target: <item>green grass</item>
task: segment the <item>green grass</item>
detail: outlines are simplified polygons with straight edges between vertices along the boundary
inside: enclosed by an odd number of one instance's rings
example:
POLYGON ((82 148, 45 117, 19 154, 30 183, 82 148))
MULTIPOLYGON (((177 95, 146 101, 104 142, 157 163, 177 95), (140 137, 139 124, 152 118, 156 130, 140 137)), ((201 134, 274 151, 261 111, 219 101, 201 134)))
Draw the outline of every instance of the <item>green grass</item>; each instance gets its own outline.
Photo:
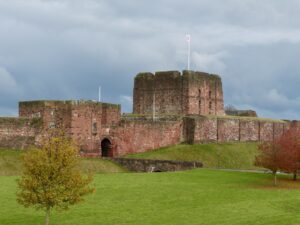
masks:
POLYGON ((16 175, 20 174, 21 169, 21 157, 22 151, 14 150, 12 150, 0 149, 0 175, 16 175))
POLYGON ((129 155, 125 157, 133 158, 154 159, 176 160, 189 161, 199 161, 203 163, 204 167, 211 168, 220 168, 243 169, 253 169, 254 160, 257 153, 257 143, 250 142, 248 143, 220 143, 200 144, 192 145, 182 144, 174 146, 159 149, 143 153, 129 155))
MULTIPOLYGON (((283 175, 279 181, 280 187, 272 188, 272 179, 270 174, 231 172, 203 169, 171 173, 132 173, 96 174, 94 184, 97 192, 88 196, 85 203, 72 207, 69 211, 61 213, 56 212, 51 215, 52 225, 81 225, 85 224, 102 225, 202 225, 300 225, 300 182, 287 181, 283 175)), ((16 177, 10 176, 0 176, 0 197, 1 201, 0 208, 0 225, 32 225, 43 224, 44 218, 43 212, 27 209, 17 204, 15 199, 16 187, 16 177)))
MULTIPOLYGON (((21 157, 24 152, 25 151, 17 150, 0 149, 0 176, 7 176, 20 175, 21 173, 22 168, 21 157)), ((81 165, 84 172, 90 171, 94 173, 106 173, 125 172, 126 170, 120 166, 115 163, 105 160, 99 159, 93 158, 95 159, 82 159, 81 161, 81 165)))

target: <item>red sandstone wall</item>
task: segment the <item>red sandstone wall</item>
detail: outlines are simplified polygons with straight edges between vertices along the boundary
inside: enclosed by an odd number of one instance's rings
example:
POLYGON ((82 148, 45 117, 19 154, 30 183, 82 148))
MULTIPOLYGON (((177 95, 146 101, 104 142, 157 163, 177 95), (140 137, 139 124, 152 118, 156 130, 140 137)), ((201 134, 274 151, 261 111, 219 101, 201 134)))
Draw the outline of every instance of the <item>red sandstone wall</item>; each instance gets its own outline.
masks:
POLYGON ((70 132, 73 139, 80 147, 84 151, 95 151, 100 149, 100 145, 101 127, 101 105, 95 104, 79 104, 72 106, 72 116, 70 128, 70 132), (95 122, 96 129, 95 130, 92 128, 95 122))
POLYGON ((186 80, 184 88, 186 92, 185 96, 187 105, 184 114, 205 115, 224 115, 223 97, 222 84, 221 79, 218 75, 213 75, 201 72, 183 71, 183 79, 186 80))
POLYGON ((220 76, 199 72, 189 71, 185 71, 181 74, 177 71, 166 71, 164 72, 156 72, 155 75, 148 73, 141 73, 136 76, 134 84, 133 111, 134 114, 152 114, 154 102, 155 104, 155 110, 156 114, 182 114, 187 115, 191 114, 196 115, 206 115, 210 114, 215 115, 224 115, 223 97, 222 84, 220 76))
POLYGON ((44 129, 46 130, 50 128, 59 128, 63 130, 68 133, 70 128, 71 120, 71 111, 72 101, 32 101, 28 102, 19 102, 19 116, 29 118, 42 118, 43 122, 44 129))
POLYGON ((279 123, 274 123, 274 138, 276 138, 280 136, 284 133, 285 128, 285 124, 281 123, 283 124, 279 123))
POLYGON ((202 118, 197 119, 195 125, 195 130, 194 139, 196 143, 203 142, 212 142, 217 141, 217 120, 218 119, 214 118, 209 119, 205 117, 200 117, 202 118))
POLYGON ((0 147, 3 148, 23 149, 35 145, 37 139, 38 139, 42 124, 40 120, 36 119, 16 118, 0 118, 0 147))
POLYGON ((239 141, 240 136, 239 121, 240 120, 234 119, 218 119, 218 141, 222 142, 226 142, 239 141))
POLYGON ((180 73, 176 71, 172 71, 168 72, 157 72, 155 75, 155 108, 157 113, 160 114, 182 114, 182 77, 180 73))
POLYGON ((266 141, 273 140, 274 136, 273 130, 273 126, 274 126, 272 122, 266 122, 260 121, 260 140, 262 141, 266 141))
POLYGON ((134 87, 134 94, 133 101, 134 99, 133 110, 133 114, 152 114, 154 108, 156 114, 182 114, 182 78, 181 74, 177 71, 169 71, 165 72, 156 72, 154 76, 152 73, 142 73, 138 74, 135 78, 134 87))
POLYGON ((255 141, 259 140, 259 121, 251 120, 240 120, 240 141, 255 141))
POLYGON ((102 126, 108 126, 115 125, 120 121, 121 113, 121 109, 120 105, 114 105, 106 103, 102 103, 102 111, 101 120, 102 126))
POLYGON ((29 102, 21 102, 19 105, 19 115, 30 118, 40 118, 43 122, 43 133, 46 134, 49 129, 56 128, 64 130, 66 134, 71 136, 81 149, 86 152, 100 152, 100 147, 103 129, 117 124, 120 120, 121 112, 120 105, 101 103, 90 101, 33 101, 29 102))
POLYGON ((182 121, 155 121, 157 122, 149 121, 123 121, 120 126, 112 129, 109 133, 109 136, 113 139, 114 156, 119 156, 124 155, 129 153, 144 152, 149 150, 171 145, 177 144, 181 142, 181 135, 182 121))
POLYGON ((133 113, 136 114, 147 114, 152 113, 151 106, 153 104, 154 78, 154 74, 150 73, 140 73, 135 77, 134 81, 133 98, 134 105, 133 103, 133 113))
MULTIPOLYGON (((194 123, 195 130, 193 131, 194 137, 192 138, 195 143, 200 142, 211 142, 216 141, 220 142, 241 141, 268 141, 273 140, 273 138, 281 135, 284 131, 288 129, 290 125, 289 123, 265 121, 263 120, 254 120, 242 118, 227 118, 205 117, 195 117, 194 121, 188 120, 184 120, 190 124, 194 123)), ((184 127, 194 127, 191 125, 184 125, 184 127)), ((185 136, 189 138, 193 134, 188 134, 185 136)))
MULTIPOLYGON (((30 140, 33 144, 36 139, 37 129, 32 122, 38 119, 35 118, 41 116, 39 128, 44 130, 49 128, 49 124, 53 123, 59 127, 63 127, 67 133, 73 138, 83 151, 90 153, 100 153, 101 142, 104 138, 108 138, 112 142, 113 155, 117 156, 135 152, 142 152, 161 147, 177 144, 184 141, 191 143, 205 142, 256 141, 268 141, 280 135, 291 126, 300 126, 300 123, 296 121, 282 123, 265 120, 260 120, 241 118, 223 118, 201 116, 187 117, 182 119, 175 117, 172 119, 166 117, 154 122, 146 118, 132 118, 123 119, 120 123, 120 106, 88 101, 38 101, 30 102, 20 103, 20 115, 35 119, 30 119, 25 123, 20 124, 21 119, 10 120, 0 120, 0 146, 9 146, 9 143, 20 143, 16 146, 28 146, 30 140)), ((186 108, 183 110, 189 109, 189 105, 190 101, 186 101, 186 108)), ((182 93, 188 93, 191 89, 187 88, 182 93)), ((189 81, 187 79, 183 85, 188 85, 189 81)))

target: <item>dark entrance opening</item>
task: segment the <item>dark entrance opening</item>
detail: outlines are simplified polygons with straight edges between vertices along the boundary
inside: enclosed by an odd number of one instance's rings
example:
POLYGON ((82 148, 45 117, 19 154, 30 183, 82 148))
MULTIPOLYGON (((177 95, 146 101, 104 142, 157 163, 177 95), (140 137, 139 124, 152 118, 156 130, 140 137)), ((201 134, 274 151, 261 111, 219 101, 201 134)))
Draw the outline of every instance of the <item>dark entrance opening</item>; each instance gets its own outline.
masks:
POLYGON ((104 157, 111 157, 113 156, 112 149, 112 145, 109 139, 106 138, 102 140, 101 143, 101 156, 104 157))

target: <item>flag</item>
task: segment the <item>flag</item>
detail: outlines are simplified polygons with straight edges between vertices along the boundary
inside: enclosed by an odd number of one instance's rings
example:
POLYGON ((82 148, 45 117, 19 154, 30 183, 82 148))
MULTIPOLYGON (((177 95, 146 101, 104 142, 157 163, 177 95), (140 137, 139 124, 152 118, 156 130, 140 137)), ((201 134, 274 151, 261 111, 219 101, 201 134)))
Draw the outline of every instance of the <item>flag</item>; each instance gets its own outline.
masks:
POLYGON ((191 41, 191 35, 190 34, 186 34, 186 41, 189 42, 191 41))

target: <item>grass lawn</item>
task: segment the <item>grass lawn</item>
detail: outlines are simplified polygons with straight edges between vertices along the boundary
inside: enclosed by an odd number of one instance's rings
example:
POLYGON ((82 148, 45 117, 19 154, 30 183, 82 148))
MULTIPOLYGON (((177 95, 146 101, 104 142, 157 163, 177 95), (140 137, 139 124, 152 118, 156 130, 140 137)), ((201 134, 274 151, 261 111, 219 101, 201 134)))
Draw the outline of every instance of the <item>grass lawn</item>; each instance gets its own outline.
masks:
MULTIPOLYGON (((25 151, 17 150, 0 149, 0 176, 15 175, 20 175, 21 173, 22 168, 21 157, 24 152, 25 151)), ((95 173, 104 173, 121 172, 125 172, 126 170, 115 163, 97 158, 91 158, 87 159, 82 159, 82 167, 83 171, 91 171, 95 173)))
MULTIPOLYGON (((272 187, 272 179, 270 174, 232 172, 203 169, 189 171, 168 173, 131 173, 97 174, 95 180, 96 193, 88 197, 86 202, 77 206, 73 206, 70 211, 62 213, 52 213, 52 225, 145 225, 249 225, 286 225, 300 224, 300 182, 293 182, 282 176, 279 182, 280 186, 276 188, 272 187)), ((24 225, 32 225, 43 224, 44 214, 31 209, 26 209, 16 203, 15 199, 16 185, 15 181, 18 177, 10 176, 0 176, 0 225, 7 225, 19 224, 24 225)))
POLYGON ((134 154, 125 157, 133 158, 156 159, 176 160, 191 161, 201 161, 204 165, 204 167, 211 168, 220 168, 243 169, 253 169, 254 160, 257 153, 257 143, 253 142, 246 143, 221 143, 199 144, 192 145, 182 144, 155 150, 144 153, 134 154))

